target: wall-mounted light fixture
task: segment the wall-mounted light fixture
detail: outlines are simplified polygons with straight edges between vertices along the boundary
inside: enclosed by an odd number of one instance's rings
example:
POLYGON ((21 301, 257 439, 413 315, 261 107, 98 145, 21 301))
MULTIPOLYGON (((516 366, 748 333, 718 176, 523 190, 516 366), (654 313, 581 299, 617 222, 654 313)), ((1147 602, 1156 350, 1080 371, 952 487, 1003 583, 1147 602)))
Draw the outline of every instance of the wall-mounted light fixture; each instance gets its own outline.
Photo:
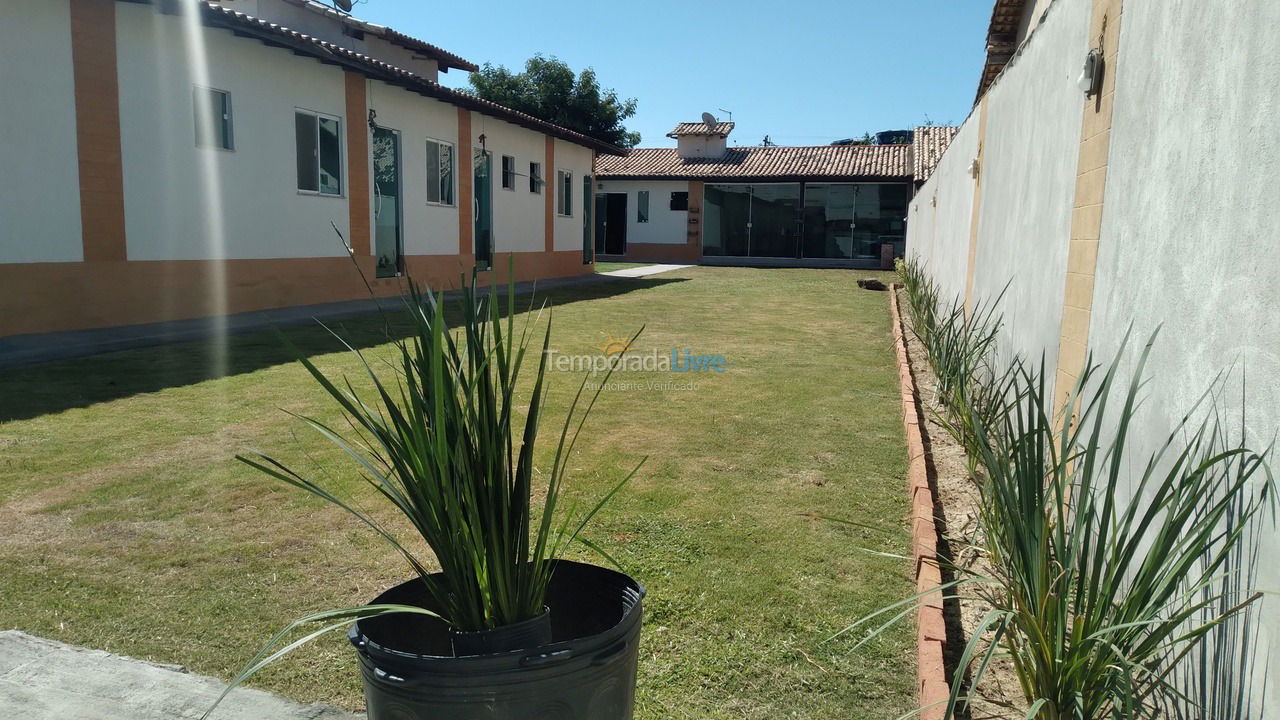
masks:
POLYGON ((971 178, 977 179, 980 171, 980 167, 978 159, 974 158, 968 167, 967 171, 971 178))
POLYGON ((1105 70, 1105 64, 1101 49, 1094 48, 1089 50, 1085 60, 1077 83, 1079 87, 1085 94, 1087 99, 1100 93, 1105 70))

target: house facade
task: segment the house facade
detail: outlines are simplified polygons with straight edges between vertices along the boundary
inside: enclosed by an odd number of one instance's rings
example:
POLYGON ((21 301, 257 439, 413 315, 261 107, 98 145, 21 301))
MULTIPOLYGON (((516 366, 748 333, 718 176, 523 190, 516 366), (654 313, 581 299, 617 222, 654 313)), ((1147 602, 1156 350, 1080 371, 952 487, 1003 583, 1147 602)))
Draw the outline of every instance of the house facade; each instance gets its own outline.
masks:
POLYGON ((729 147, 732 122, 681 123, 668 135, 677 141, 677 148, 636 148, 625 155, 596 158, 596 253, 599 258, 692 263, 881 267, 902 255, 905 242, 907 207, 921 176, 926 176, 952 135, 952 128, 919 128, 908 143, 884 145, 850 145, 729 147))
POLYGON ((6 169, 0 198, 0 336, 153 322, 368 297, 362 272, 378 295, 398 294, 405 276, 440 287, 479 266, 504 275, 511 255, 520 279, 560 277, 592 272, 592 165, 596 154, 621 152, 613 146, 438 84, 439 72, 475 70, 476 65, 423 41, 351 17, 313 0, 154 0, 7 0, 0 12, 0 83, 2 87, 0 165, 6 169))

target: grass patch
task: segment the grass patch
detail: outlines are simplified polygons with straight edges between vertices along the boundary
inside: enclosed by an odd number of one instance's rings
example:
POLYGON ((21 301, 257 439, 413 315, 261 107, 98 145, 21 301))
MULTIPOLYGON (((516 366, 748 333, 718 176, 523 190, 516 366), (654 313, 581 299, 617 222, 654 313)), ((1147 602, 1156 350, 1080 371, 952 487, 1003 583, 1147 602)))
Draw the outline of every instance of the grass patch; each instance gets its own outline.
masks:
MULTIPOLYGON (((726 355, 731 365, 724 373, 629 373, 614 380, 639 385, 604 393, 571 463, 566 498, 596 499, 646 454, 651 461, 588 529, 649 589, 637 704, 638 718, 885 718, 904 713, 914 705, 912 631, 905 625, 857 651, 821 640, 853 620, 910 594, 909 563, 856 550, 907 551, 904 447, 885 293, 857 291, 851 271, 695 267, 651 277, 554 291, 556 348, 567 354, 595 353, 590 346, 648 324, 637 349, 726 355), (881 520, 893 533, 884 536, 797 517, 807 512, 881 520)), ((186 343, 0 372, 0 625, 230 678, 272 632, 302 613, 363 602, 412 573, 387 547, 339 510, 257 474, 232 458, 249 447, 306 465, 320 463, 365 500, 350 465, 280 408, 337 420, 332 403, 268 332, 232 337, 222 371, 206 346, 186 343)), ((301 700, 325 700, 356 709, 362 703, 353 654, 341 638, 328 638, 260 675, 253 684, 301 700)), ((287 333, 327 372, 356 372, 353 358, 318 328, 292 328, 287 333)), ((341 322, 343 335, 385 357, 379 318, 366 316, 341 322)), ((562 416, 581 377, 553 372, 547 418, 562 416)))

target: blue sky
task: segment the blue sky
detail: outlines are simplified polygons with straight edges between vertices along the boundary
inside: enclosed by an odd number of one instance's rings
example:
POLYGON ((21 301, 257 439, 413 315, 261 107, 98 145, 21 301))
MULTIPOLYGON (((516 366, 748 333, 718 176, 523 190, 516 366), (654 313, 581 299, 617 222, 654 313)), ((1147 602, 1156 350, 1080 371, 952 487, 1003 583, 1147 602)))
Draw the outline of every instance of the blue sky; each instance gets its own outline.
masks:
MULTIPOLYGON (((732 111, 736 126, 730 144, 755 145, 767 134, 780 145, 824 144, 868 131, 909 128, 929 118, 939 124, 963 122, 976 92, 991 4, 989 0, 721 0, 714 2, 691 0, 625 3, 607 0, 552 4, 503 0, 477 3, 412 0, 363 0, 353 14, 436 44, 480 65, 486 62, 518 69, 534 53, 558 56, 576 70, 594 66, 603 85, 638 100, 638 113, 626 125, 642 134, 641 146, 674 146, 665 134, 679 121, 696 121, 704 109, 728 120, 721 108, 732 111)), ((455 70, 440 76, 446 86, 466 86, 466 73, 455 70)))

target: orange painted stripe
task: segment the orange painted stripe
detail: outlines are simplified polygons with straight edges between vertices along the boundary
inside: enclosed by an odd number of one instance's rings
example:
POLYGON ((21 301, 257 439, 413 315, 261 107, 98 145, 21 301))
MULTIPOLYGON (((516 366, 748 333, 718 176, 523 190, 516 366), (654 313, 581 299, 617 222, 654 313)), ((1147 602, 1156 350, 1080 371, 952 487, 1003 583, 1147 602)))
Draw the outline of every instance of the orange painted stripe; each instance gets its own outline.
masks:
POLYGON ((115 1, 111 0, 70 0, 70 19, 79 171, 83 256, 84 262, 125 261, 127 254, 117 68, 115 1))
POLYGON ((371 243, 370 143, 367 121, 367 86, 365 77, 359 73, 347 71, 345 75, 346 110, 346 136, 348 148, 348 168, 349 242, 354 255, 358 257, 370 257, 372 253, 371 243))
POLYGON ((554 250, 555 193, 559 190, 556 183, 552 181, 555 177, 555 138, 546 135, 544 158, 543 177, 546 181, 543 186, 544 198, 544 250, 549 253, 554 250))
POLYGON ((458 107, 458 156, 455 163, 457 168, 459 225, 459 255, 466 257, 474 257, 474 231, 473 184, 474 180, 472 150, 472 126, 471 111, 458 107))

